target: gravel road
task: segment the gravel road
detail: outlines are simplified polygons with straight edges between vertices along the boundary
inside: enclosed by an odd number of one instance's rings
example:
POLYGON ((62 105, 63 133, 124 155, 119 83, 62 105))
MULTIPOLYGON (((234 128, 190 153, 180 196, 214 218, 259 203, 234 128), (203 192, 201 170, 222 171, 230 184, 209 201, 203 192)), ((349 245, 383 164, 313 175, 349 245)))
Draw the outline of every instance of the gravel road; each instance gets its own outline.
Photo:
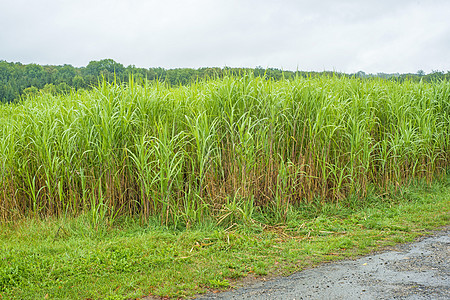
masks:
POLYGON ((423 238, 416 242, 397 246, 392 250, 358 259, 325 264, 316 268, 299 272, 290 276, 259 283, 224 293, 203 295, 196 299, 353 299, 450 299, 450 226, 430 236, 423 238))

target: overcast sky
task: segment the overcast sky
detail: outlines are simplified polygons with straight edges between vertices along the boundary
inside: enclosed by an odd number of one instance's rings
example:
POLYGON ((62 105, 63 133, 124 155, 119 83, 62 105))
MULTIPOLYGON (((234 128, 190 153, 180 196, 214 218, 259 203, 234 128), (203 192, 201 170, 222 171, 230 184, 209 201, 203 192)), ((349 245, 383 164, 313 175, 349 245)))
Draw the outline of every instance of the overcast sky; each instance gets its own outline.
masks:
POLYGON ((155 67, 173 68, 182 67, 271 67, 289 70, 327 70, 351 73, 362 70, 368 73, 387 72, 414 73, 420 69, 428 73, 434 70, 450 71, 450 0, 424 0, 419 1, 395 0, 344 0, 315 1, 273 0, 146 0, 0 0, 0 60, 28 63, 85 66, 92 60, 111 58, 123 64, 146 68, 155 67))

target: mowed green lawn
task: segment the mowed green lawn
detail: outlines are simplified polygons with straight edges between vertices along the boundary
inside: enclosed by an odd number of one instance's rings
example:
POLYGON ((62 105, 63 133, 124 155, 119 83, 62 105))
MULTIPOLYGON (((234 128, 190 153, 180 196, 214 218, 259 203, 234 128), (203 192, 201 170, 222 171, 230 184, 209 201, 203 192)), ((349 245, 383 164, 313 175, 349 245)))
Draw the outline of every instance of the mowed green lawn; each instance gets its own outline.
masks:
POLYGON ((1 225, 0 236, 0 299, 122 299, 139 298, 150 295, 174 297, 186 297, 201 293, 222 290, 238 286, 243 278, 266 277, 294 272, 321 262, 346 258, 368 253, 381 247, 411 240, 436 228, 450 223, 450 185, 448 179, 432 185, 422 184, 400 189, 388 196, 369 198, 364 202, 343 202, 338 205, 318 202, 300 206, 290 212, 285 225, 269 226, 262 215, 255 213, 255 218, 246 223, 239 222, 229 228, 218 225, 216 219, 191 228, 170 229, 150 220, 146 225, 140 225, 140 220, 129 218, 117 218, 114 224, 94 227, 87 215, 75 218, 47 219, 39 222, 33 218, 1 225))

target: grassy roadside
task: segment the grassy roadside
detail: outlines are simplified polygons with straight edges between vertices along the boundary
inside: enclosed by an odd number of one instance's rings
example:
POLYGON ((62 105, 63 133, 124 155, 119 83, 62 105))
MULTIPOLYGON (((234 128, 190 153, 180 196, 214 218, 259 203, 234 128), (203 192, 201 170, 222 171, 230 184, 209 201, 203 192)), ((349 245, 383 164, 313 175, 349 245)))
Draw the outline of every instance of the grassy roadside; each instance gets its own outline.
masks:
POLYGON ((340 205, 313 203, 290 211, 285 226, 270 226, 255 222, 226 229, 212 223, 185 230, 171 230, 157 225, 141 226, 137 221, 130 219, 119 220, 112 226, 93 229, 87 217, 41 221, 27 220, 18 223, 0 225, 0 299, 121 299, 138 298, 150 295, 174 297, 186 297, 209 291, 221 290, 236 286, 246 277, 283 275, 327 261, 346 258, 368 253, 381 247, 411 240, 427 231, 450 223, 450 177, 446 182, 436 183, 431 186, 419 185, 402 189, 396 195, 368 200, 364 205, 341 201, 340 205))

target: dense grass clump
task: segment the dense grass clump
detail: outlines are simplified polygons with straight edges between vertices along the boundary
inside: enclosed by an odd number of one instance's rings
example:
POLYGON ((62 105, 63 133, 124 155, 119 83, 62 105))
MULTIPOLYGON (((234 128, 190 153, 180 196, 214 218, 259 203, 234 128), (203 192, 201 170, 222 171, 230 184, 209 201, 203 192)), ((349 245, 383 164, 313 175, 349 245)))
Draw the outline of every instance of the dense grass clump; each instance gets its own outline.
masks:
POLYGON ((292 205, 317 200, 335 202, 351 197, 362 199, 371 189, 380 193, 418 178, 432 179, 445 173, 450 161, 450 83, 399 83, 378 79, 369 80, 327 77, 277 81, 269 81, 249 74, 242 77, 226 76, 222 79, 199 82, 186 87, 170 88, 158 82, 125 85, 102 83, 95 90, 58 96, 44 94, 26 99, 21 104, 0 106, 0 219, 8 220, 17 216, 34 214, 38 216, 88 213, 94 223, 113 219, 119 215, 140 215, 143 220, 156 216, 162 224, 176 223, 188 225, 215 215, 220 222, 233 222, 234 217, 250 221, 254 210, 259 208, 280 223, 284 220, 292 205))

